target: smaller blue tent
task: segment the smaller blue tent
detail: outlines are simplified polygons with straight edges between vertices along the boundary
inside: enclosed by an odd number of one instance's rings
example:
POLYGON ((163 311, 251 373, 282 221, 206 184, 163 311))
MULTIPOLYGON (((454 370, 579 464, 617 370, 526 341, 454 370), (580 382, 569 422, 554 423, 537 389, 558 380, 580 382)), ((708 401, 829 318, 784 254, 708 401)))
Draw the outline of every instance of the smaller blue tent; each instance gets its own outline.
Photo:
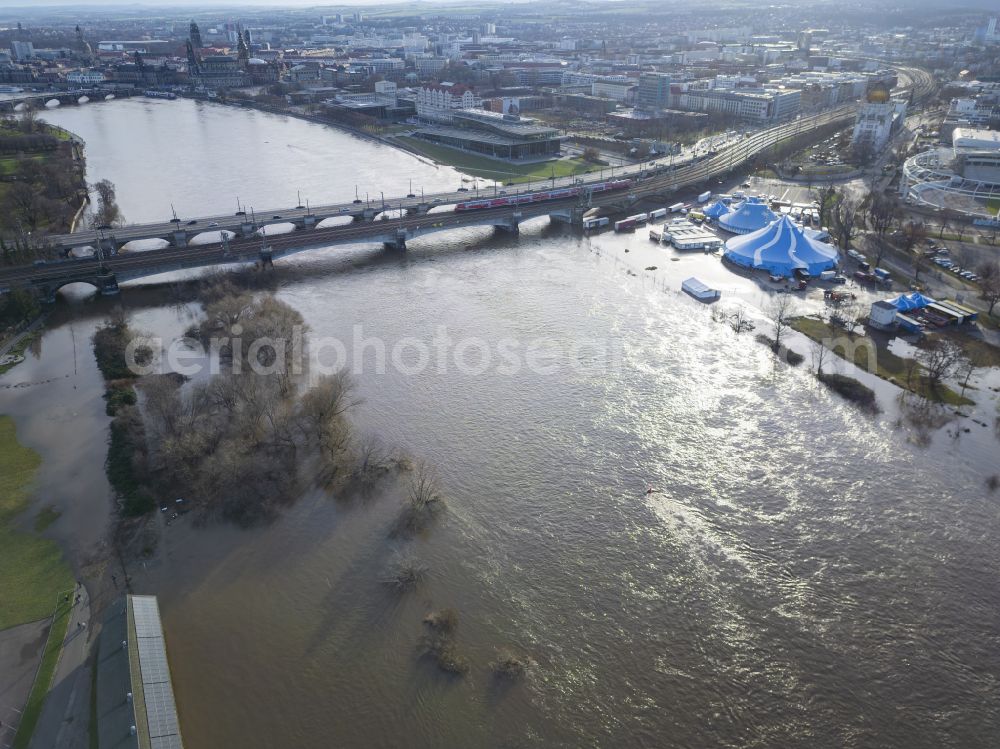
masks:
POLYGON ((924 296, 918 292, 914 292, 910 294, 904 294, 895 299, 889 301, 899 312, 905 312, 926 307, 934 302, 934 300, 924 296))
POLYGON ((760 230, 767 226, 778 218, 760 198, 752 197, 740 203, 737 207, 717 220, 719 227, 735 234, 746 234, 760 230))
POLYGON ((729 206, 720 200, 718 200, 705 207, 702 213, 707 217, 713 219, 717 219, 733 210, 729 206))

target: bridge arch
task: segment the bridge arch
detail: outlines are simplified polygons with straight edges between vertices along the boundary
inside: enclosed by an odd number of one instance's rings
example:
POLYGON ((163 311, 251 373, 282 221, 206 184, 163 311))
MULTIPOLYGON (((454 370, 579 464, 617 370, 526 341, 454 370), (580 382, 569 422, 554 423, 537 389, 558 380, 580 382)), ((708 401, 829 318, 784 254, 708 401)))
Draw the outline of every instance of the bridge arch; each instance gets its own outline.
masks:
POLYGON ((113 273, 108 275, 61 279, 53 281, 42 287, 45 300, 50 303, 54 302, 59 291, 69 286, 80 285, 90 286, 103 295, 113 295, 119 292, 117 281, 113 273))

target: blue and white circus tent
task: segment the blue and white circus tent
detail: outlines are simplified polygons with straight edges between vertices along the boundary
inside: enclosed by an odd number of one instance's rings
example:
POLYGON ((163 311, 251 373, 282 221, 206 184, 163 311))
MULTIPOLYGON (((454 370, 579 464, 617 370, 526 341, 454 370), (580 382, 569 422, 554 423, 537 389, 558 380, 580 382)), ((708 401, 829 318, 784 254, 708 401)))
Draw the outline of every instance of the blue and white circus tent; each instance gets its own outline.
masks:
POLYGON ((766 270, 773 274, 787 277, 792 275, 796 269, 802 269, 812 275, 819 275, 822 271, 835 268, 840 260, 837 248, 807 236, 802 229, 787 216, 782 216, 763 229, 727 240, 725 246, 724 257, 735 264, 745 267, 766 270))
POLYGON ((778 218, 761 199, 756 197, 752 197, 740 203, 737 207, 718 219, 719 227, 735 234, 746 234, 757 231, 765 227, 778 218))
POLYGON ((713 219, 718 219, 722 216, 730 213, 732 209, 728 205, 721 201, 715 201, 704 208, 702 212, 706 217, 713 219))

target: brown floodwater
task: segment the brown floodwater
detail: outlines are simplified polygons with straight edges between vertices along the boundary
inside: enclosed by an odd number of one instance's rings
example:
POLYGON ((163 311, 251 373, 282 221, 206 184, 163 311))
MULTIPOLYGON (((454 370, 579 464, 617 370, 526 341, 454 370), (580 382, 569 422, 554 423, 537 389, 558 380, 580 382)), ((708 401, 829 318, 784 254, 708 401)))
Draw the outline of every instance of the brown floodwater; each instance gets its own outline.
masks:
MULTIPOLYGON (((302 311, 314 335, 352 341, 356 327, 391 346, 409 337, 430 343, 443 324, 454 340, 548 340, 549 350, 567 352, 548 373, 491 364, 472 374, 450 364, 407 375, 369 360, 356 379, 363 402, 351 417, 356 428, 435 466, 448 508, 425 535, 406 541, 389 537, 406 483, 390 481, 371 497, 333 497, 312 490, 268 525, 252 529, 172 523, 136 586, 160 596, 185 743, 190 747, 707 747, 990 747, 1000 732, 1000 505, 984 481, 997 467, 995 378, 978 379, 976 419, 938 428, 927 445, 900 416, 894 387, 863 376, 877 390, 884 414, 868 417, 817 384, 806 367, 776 366, 767 349, 711 320, 710 310, 677 292, 681 280, 694 272, 724 288, 724 298, 760 307, 762 292, 708 256, 674 257, 637 235, 580 238, 542 221, 529 223, 518 240, 469 229, 414 242, 404 256, 364 247, 305 253, 282 262, 274 273, 279 297, 302 311), (444 606, 458 610, 457 644, 472 664, 465 679, 443 675, 419 652, 425 613, 444 606), (384 583, 387 569, 401 554, 419 559, 428 574, 417 590, 401 595, 384 583), (488 665, 501 648, 530 660, 527 679, 512 685, 494 680, 488 665)), ((24 440, 46 459, 40 490, 68 509, 52 532, 81 547, 101 536, 110 502, 102 465, 106 427, 100 381, 87 340, 112 303, 70 288, 41 341, 41 353, 0 379, 0 410, 14 414, 24 440), (5 385, 53 380, 24 389, 5 385)), ((170 304, 167 290, 135 284, 120 297, 137 327, 168 337, 182 334, 197 307, 170 304)), ((235 123, 245 112, 212 108, 207 116, 235 123)), ((257 130, 286 126, 263 117, 257 130)))

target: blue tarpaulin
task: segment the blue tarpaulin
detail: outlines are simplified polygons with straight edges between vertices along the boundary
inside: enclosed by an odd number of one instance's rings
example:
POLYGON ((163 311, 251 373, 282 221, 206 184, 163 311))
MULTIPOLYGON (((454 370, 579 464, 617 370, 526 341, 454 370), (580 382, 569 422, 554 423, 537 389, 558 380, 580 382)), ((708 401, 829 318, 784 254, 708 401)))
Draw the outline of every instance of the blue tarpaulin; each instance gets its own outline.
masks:
POLYGON ((905 294, 895 299, 889 301, 889 303, 896 307, 901 312, 910 311, 916 309, 921 309, 935 302, 935 300, 928 298, 918 292, 914 292, 910 294, 905 294))

